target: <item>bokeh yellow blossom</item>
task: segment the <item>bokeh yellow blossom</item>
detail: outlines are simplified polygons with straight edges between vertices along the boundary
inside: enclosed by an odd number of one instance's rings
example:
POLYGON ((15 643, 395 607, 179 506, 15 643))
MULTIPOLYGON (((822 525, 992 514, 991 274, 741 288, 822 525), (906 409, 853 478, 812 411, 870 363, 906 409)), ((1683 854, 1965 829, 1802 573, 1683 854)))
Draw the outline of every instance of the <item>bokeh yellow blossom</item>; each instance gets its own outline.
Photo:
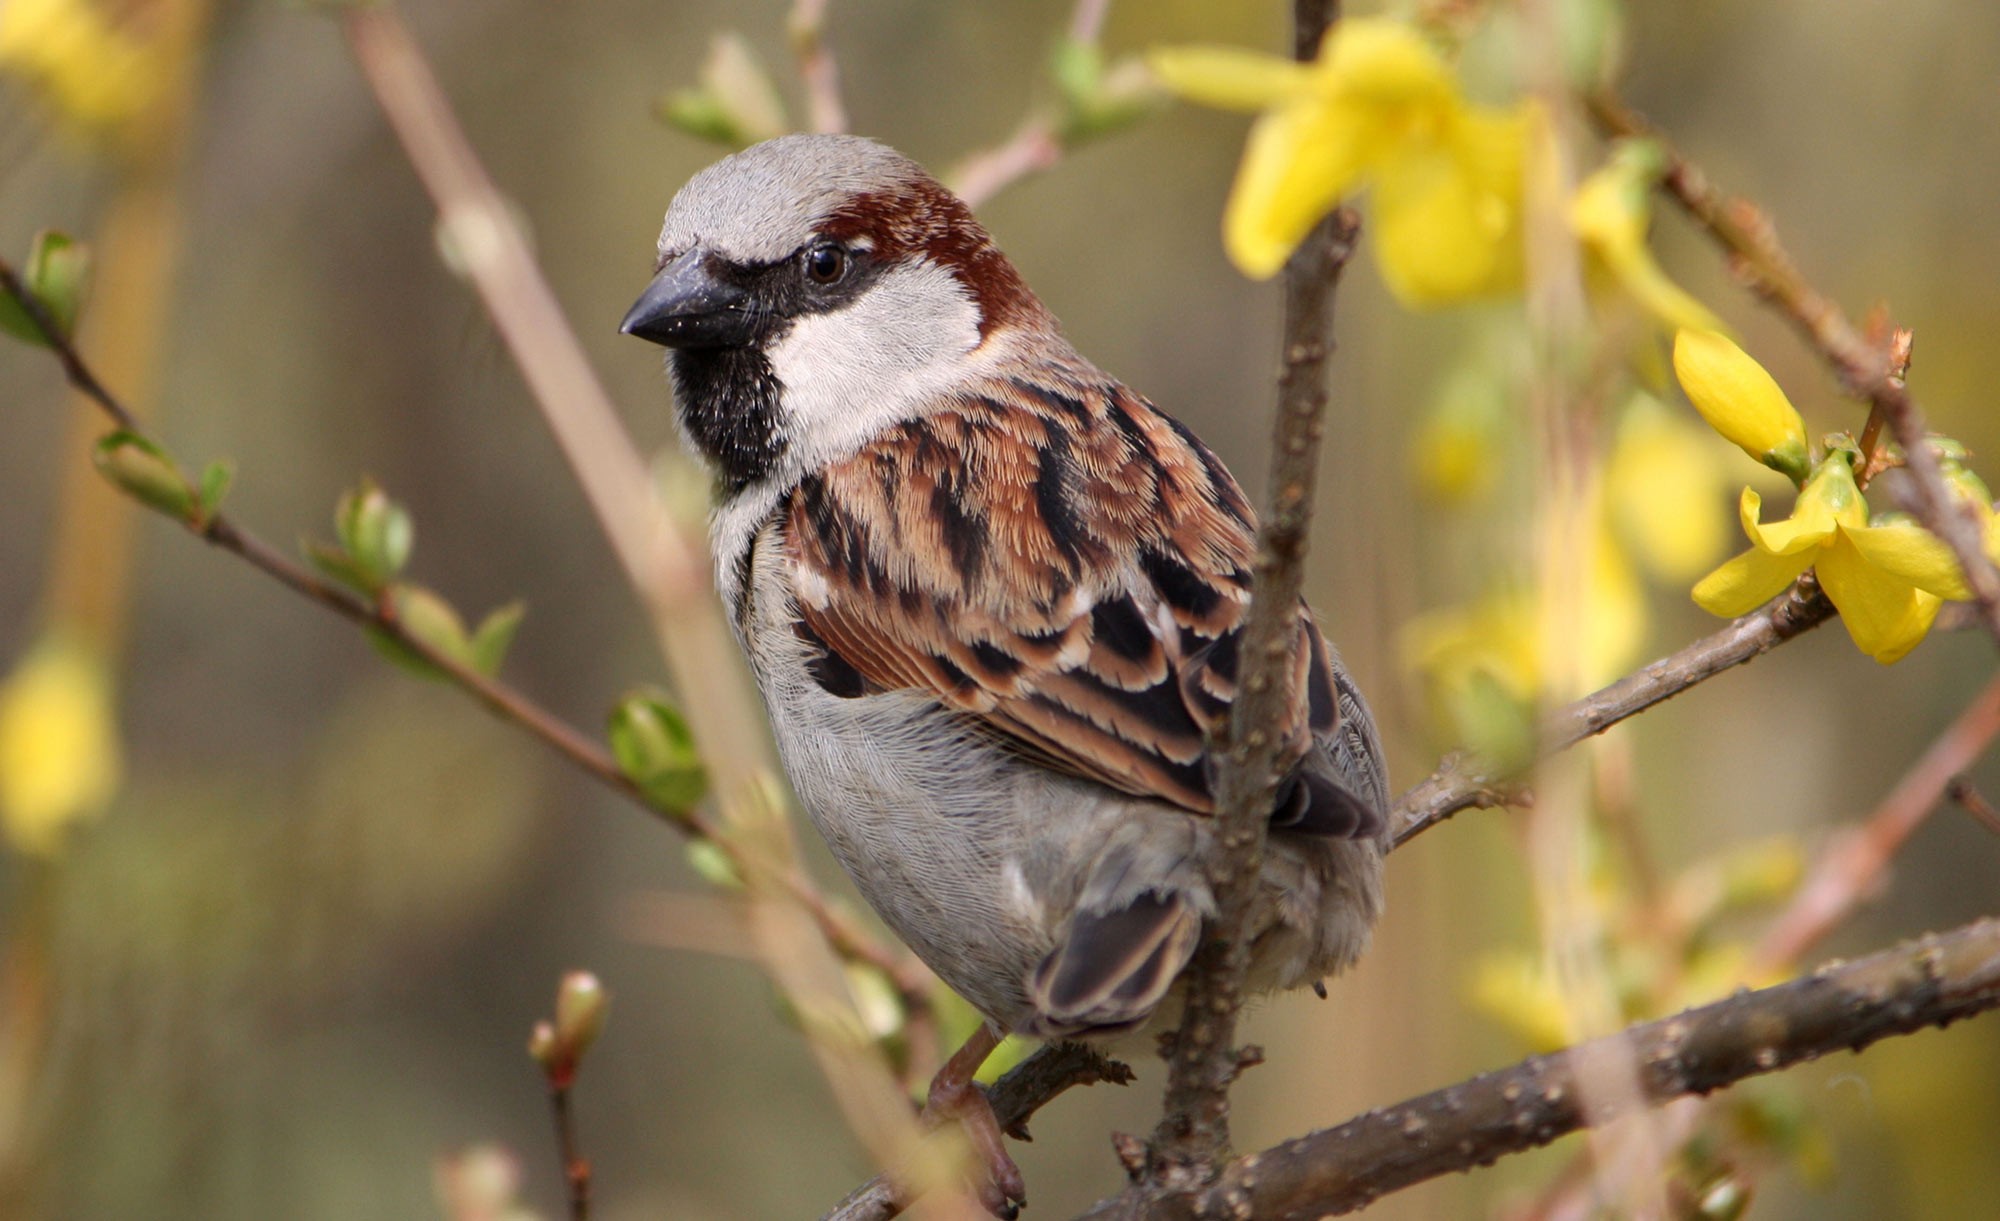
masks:
MULTIPOLYGON (((1429 718, 1447 737, 1504 767, 1525 764, 1533 745, 1535 711, 1550 675, 1558 670, 1543 653, 1542 615, 1547 608, 1540 597, 1521 588, 1496 591, 1470 604, 1433 611, 1413 619, 1399 635, 1404 668, 1420 680, 1429 718)), ((1588 686, 1604 685, 1625 671, 1635 660, 1651 626, 1643 588, 1618 541, 1598 513, 1580 606, 1574 618, 1582 632, 1572 643, 1577 655, 1560 669, 1573 672, 1588 686)))
POLYGON ((58 632, 35 644, 0 688, 0 825, 17 850, 46 857, 60 850, 68 827, 101 813, 117 790, 122 762, 115 725, 112 680, 103 659, 95 650, 58 632))
POLYGON ((1660 268, 1647 242, 1652 182, 1658 171, 1658 147, 1642 141, 1622 144, 1609 162, 1584 180, 1570 203, 1570 226, 1598 269, 1668 327, 1720 332, 1725 326, 1706 306, 1685 291, 1660 268))
POLYGON ((99 133, 117 133, 145 115, 161 93, 164 65, 157 47, 113 23, 92 0, 8 0, 0 6, 0 68, 16 73, 47 97, 56 110, 79 128, 99 133))
POLYGON ((1683 329, 1675 335, 1673 360, 1676 376, 1693 406, 1717 431, 1756 460, 1802 484, 1810 468, 1806 432, 1799 413, 1767 371, 1727 337, 1713 330, 1683 329))
POLYGON ((1846 456, 1837 452, 1821 462, 1801 491, 1791 518, 1771 523, 1760 522, 1761 498, 1747 487, 1740 498, 1740 523, 1754 546, 1717 568, 1694 587, 1693 597, 1706 611, 1728 617, 1744 614, 1778 593, 1811 567, 1858 648, 1885 665, 1900 659, 1924 638, 1945 598, 1965 596, 1957 565, 1937 540, 1912 522, 1892 516, 1873 523, 1846 456))
POLYGON ((1257 279, 1275 274, 1311 227, 1350 193, 1372 184, 1378 256, 1392 294, 1409 307, 1435 306, 1511 290, 1522 283, 1522 167, 1539 112, 1530 101, 1499 109, 1468 102, 1445 61, 1411 27, 1384 18, 1355 18, 1336 25, 1311 65, 1240 50, 1201 47, 1156 50, 1148 60, 1156 74, 1174 91, 1206 105, 1263 111, 1251 133, 1224 217, 1224 246, 1240 270, 1257 279))
POLYGON ((1678 584, 1692 579, 1716 561, 1728 544, 1727 463, 1734 455, 1712 433, 1648 395, 1635 393, 1618 422, 1603 478, 1606 511, 1618 535, 1641 565, 1658 579, 1678 584))

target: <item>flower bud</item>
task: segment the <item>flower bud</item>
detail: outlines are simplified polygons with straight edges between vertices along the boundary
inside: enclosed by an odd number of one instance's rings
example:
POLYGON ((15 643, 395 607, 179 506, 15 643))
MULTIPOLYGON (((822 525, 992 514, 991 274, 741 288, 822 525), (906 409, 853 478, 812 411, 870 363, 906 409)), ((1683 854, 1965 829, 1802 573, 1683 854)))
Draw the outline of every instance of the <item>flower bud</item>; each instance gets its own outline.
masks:
POLYGON ((1802 485, 1810 470, 1808 446, 1802 419, 1771 376, 1728 338, 1716 332, 1682 328, 1676 335, 1673 354, 1675 373, 1691 403, 1716 431, 1759 461, 1802 485))

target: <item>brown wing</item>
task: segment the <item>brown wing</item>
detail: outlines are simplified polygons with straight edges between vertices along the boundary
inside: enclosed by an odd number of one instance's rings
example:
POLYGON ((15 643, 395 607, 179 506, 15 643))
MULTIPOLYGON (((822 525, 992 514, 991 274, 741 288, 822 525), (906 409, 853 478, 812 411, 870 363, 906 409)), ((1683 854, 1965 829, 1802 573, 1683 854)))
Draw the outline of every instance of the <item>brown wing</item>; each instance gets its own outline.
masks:
MULTIPOLYGON (((828 691, 857 697, 898 688, 926 691, 998 731, 1010 745, 1053 767, 1206 814, 1212 810, 1204 731, 1225 713, 1234 690, 1237 632, 1248 595, 1253 538, 1250 510, 1229 473, 1189 431, 1118 385, 1081 380, 1057 387, 1012 382, 898 429, 797 487, 786 509, 785 547, 802 615, 800 634, 818 650, 814 671, 828 691)), ((1297 708, 1284 733, 1300 756, 1338 720, 1330 659, 1302 604, 1297 708)))

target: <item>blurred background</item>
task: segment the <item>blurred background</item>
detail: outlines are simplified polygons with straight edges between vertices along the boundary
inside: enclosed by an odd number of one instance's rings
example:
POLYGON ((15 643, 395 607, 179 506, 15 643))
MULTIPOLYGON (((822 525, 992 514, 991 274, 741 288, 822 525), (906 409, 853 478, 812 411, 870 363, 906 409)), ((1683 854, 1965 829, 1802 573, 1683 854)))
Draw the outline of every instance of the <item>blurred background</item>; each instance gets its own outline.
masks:
MULTIPOLYGON (((558 1217, 562 1198, 540 1079, 521 1049, 561 970, 589 966, 617 998, 577 1102, 602 1218, 815 1216, 869 1172, 803 1046, 674 835, 450 690, 386 667, 354 629, 96 485, 78 438, 97 434, 45 352, 0 342, 0 670, 20 667, 56 623, 110 650, 123 775, 95 822, 0 851, 0 1215, 49 1218, 434 1216, 433 1162, 476 1143, 515 1150, 531 1208, 558 1217)), ((80 341, 185 460, 236 459, 232 513, 273 542, 330 535, 333 502, 366 473, 410 507, 418 530, 412 574, 475 616, 519 596, 529 605, 506 675, 569 720, 594 730, 621 693, 662 677, 647 626, 504 350, 433 241, 433 212, 328 18, 298 4, 101 0, 115 19, 191 46, 185 110, 164 106, 134 147, 113 147, 0 48, 0 248, 15 260, 44 226, 96 242, 99 282, 80 341)), ((1910 384, 1938 427, 1984 455, 2000 450, 1999 235, 1999 8, 1934 0, 1633 1, 1625 7, 1626 92, 1725 187, 1764 203, 1808 275, 1858 317, 1879 300, 1919 337, 1910 384)), ((649 273, 659 218, 676 185, 724 151, 656 119, 656 100, 692 83, 716 33, 737 30, 797 104, 781 2, 439 3, 404 5, 489 170, 527 218, 546 271, 642 445, 675 446, 658 351, 614 332, 649 273)), ((1092 144, 985 205, 981 216, 1084 353, 1190 422, 1261 497, 1278 294, 1224 261, 1217 226, 1245 120, 1178 105, 1092 144)), ((1616 747, 1630 830, 1659 886, 1761 860, 1774 878, 1717 937, 1748 938, 1834 829, 1864 817, 1993 672, 1993 643, 1975 632, 1939 633, 1894 668, 1878 667, 1831 626, 1648 714, 1616 747)), ((1449 745, 1400 660, 1399 630, 1422 614, 1473 599, 1512 553, 1477 521, 1492 510, 1425 485, 1424 433, 1520 340, 1515 306, 1411 314, 1390 301, 1365 252, 1339 294, 1334 405, 1308 591, 1383 722, 1397 789, 1420 780, 1449 745)), ((1517 815, 1471 812, 1391 858, 1388 913, 1371 956, 1322 1002, 1301 994, 1262 1003, 1246 1031, 1270 1056, 1238 1089, 1237 1143, 1247 1149, 1512 1061, 1534 1048, 1532 986, 1504 982, 1539 942, 1517 815)), ((2000 1195, 2000 1023, 1990 1018, 1820 1063, 1744 1090, 1759 1218, 1916 1218, 1969 1215, 2000 1195)), ((1066 4, 834 3, 829 25, 855 127, 939 168, 1004 139, 1049 87, 1047 62, 1066 4)), ((2000 836, 1947 808, 1917 833, 1875 901, 1816 954, 1853 954, 1996 909, 2000 836)), ((1105 1134, 1151 1128, 1163 1072, 1146 1047, 1129 1048, 1139 1083, 1066 1095, 1018 1152, 1038 1217, 1063 1216, 1123 1183, 1105 1134)), ((1662 209, 1654 244, 1672 275, 1725 316, 1821 433, 1863 418, 1783 323, 1757 309, 1683 217, 1662 209)), ((1102 40, 1113 57, 1168 43, 1289 46, 1287 4, 1115 4, 1102 40)), ((1578 1152, 1576 1143, 1398 1195, 1371 1216, 1522 1216, 1578 1152)), ((1680 582, 1648 585, 1647 658, 1714 629, 1680 582)), ((1508 97, 1503 14, 1466 58, 1473 91, 1508 97)), ((1474 450, 1507 500, 1527 477, 1500 443, 1474 450)), ((1709 506, 1726 523, 1747 464, 1738 459, 1709 506)), ((828 889, 852 894, 813 844, 828 889)), ((1731 526, 1705 565, 1742 545, 1731 526)), ((2000 792, 2000 763, 1970 773, 2000 792)))

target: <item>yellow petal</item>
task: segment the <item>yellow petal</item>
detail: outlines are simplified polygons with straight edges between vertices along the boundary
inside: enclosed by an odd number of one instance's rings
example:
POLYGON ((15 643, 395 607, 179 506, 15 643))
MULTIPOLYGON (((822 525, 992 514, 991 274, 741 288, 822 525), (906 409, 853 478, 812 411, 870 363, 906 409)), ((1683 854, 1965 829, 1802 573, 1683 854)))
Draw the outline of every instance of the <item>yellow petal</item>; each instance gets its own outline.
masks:
POLYGON ((1350 102, 1383 107, 1439 104, 1456 93, 1451 71, 1439 55, 1410 25, 1384 18, 1352 18, 1333 26, 1323 47, 1314 73, 1324 87, 1338 92, 1350 102))
POLYGON ((75 822, 100 814, 116 791, 120 770, 120 754, 113 717, 111 676, 96 651, 54 634, 34 647, 0 688, 0 823, 10 840, 23 851, 47 856, 60 848, 64 831, 75 822))
POLYGON ((1314 98, 1290 104, 1266 115, 1253 126, 1224 215, 1224 243, 1229 256, 1246 276, 1261 279, 1275 274, 1308 231, 1354 187, 1372 152, 1366 132, 1352 109, 1328 105, 1314 98))
POLYGON ((1718 432, 1759 461, 1801 480, 1806 472, 1807 444, 1803 421, 1770 374, 1725 336, 1715 331, 1684 329, 1676 334, 1673 357, 1676 374, 1691 403, 1718 432))
POLYGON ((1955 555, 1944 542, 1913 522, 1895 522, 1879 526, 1843 528, 1843 533, 1866 563, 1904 582, 1947 600, 1969 600, 1972 594, 1955 555))
POLYGON ((1525 105, 1506 112, 1454 107, 1439 119, 1436 141, 1412 136, 1382 161, 1374 194, 1377 247, 1385 283, 1402 304, 1415 308, 1448 305, 1515 289, 1523 282, 1524 264, 1521 230, 1522 167, 1532 112, 1525 105))
POLYGON ((87 0, 8 0, 0 5, 0 66, 17 72, 42 90, 65 117, 85 128, 112 130, 141 115, 157 94, 162 79, 160 59, 87 0))
POLYGON ((1627 293, 1668 326, 1718 332, 1727 328, 1707 307, 1680 288, 1661 270, 1646 242, 1653 161, 1638 157, 1621 155, 1588 177, 1580 186, 1571 204, 1570 222, 1579 239, 1627 293))
POLYGON ((1171 91, 1191 101, 1216 108, 1253 112, 1268 109, 1290 101, 1311 84, 1313 73, 1309 67, 1284 58, 1242 49, 1206 46, 1158 48, 1146 54, 1147 66, 1171 91))
POLYGON ((1941 604, 1938 598, 1870 564, 1845 533, 1820 553, 1816 567, 1822 588, 1840 613, 1841 620, 1859 649, 1886 665, 1907 654, 1927 633, 1941 604))
POLYGON ((1693 600, 1706 611, 1719 616, 1732 618, 1747 613, 1781 592, 1812 564, 1815 552, 1810 550, 1790 555, 1775 555, 1753 548, 1727 561, 1696 584, 1692 592, 1693 600))
POLYGON ((1773 555, 1792 555, 1811 550, 1830 540, 1836 527, 1831 512, 1823 502, 1808 502, 1802 497, 1791 518, 1767 524, 1760 523, 1761 496, 1746 486, 1739 499, 1739 518, 1744 532, 1759 551, 1773 555))
POLYGON ((1725 547, 1729 524, 1724 508, 1724 460, 1734 456, 1711 432, 1648 396, 1637 395, 1620 420, 1604 476, 1605 499, 1613 521, 1641 561, 1650 571, 1672 582, 1690 580, 1713 562, 1725 547))
POLYGON ((1612 531, 1601 526, 1595 533, 1582 610, 1584 637, 1580 649, 1580 678, 1593 689, 1608 684, 1629 669, 1637 659, 1651 625, 1644 590, 1612 531))

